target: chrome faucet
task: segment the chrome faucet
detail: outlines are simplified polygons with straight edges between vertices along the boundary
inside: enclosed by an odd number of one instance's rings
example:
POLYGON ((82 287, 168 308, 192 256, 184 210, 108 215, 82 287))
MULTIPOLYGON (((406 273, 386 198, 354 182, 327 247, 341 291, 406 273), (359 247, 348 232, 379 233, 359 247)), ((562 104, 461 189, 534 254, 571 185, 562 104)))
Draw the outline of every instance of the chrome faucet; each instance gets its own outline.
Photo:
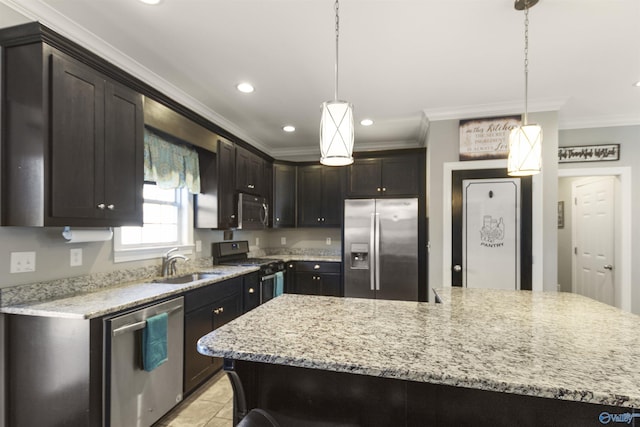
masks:
POLYGON ((176 263, 178 259, 181 259, 187 262, 188 258, 182 254, 174 253, 179 248, 173 248, 166 252, 163 258, 162 271, 162 276, 167 277, 172 276, 176 274, 176 263))

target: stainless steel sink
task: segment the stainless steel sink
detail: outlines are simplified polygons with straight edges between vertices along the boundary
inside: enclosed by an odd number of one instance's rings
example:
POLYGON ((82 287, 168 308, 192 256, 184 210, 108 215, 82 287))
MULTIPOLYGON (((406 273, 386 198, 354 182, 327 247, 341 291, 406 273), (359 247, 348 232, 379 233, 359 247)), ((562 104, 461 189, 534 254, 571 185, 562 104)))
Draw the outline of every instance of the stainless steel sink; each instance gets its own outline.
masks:
POLYGON ((194 273, 180 276, 163 278, 154 280, 154 283, 173 284, 183 284, 205 279, 215 278, 222 274, 221 272, 202 272, 198 273, 194 273))

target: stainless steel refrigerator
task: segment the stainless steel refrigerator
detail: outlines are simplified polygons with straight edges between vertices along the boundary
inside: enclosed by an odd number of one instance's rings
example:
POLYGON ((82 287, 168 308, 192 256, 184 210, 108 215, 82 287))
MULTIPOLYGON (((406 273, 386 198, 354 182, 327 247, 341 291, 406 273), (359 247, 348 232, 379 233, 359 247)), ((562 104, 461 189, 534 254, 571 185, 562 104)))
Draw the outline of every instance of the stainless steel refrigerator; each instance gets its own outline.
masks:
POLYGON ((399 198, 397 199, 353 199, 345 200, 344 219, 343 257, 344 275, 344 297, 354 297, 418 301, 418 198, 399 198))

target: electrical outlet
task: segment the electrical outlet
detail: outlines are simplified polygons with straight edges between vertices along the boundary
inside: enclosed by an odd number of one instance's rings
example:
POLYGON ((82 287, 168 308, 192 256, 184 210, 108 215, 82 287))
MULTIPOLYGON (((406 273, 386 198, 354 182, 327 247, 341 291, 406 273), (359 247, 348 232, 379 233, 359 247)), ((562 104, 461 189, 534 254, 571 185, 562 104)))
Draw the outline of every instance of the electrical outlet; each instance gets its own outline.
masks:
POLYGON ((286 245, 286 237, 281 237, 281 245, 286 245))
POLYGON ((260 242, 260 238, 258 237, 256 237, 255 240, 255 245, 258 246, 259 246, 260 242))
POLYGON ((202 250, 202 242, 201 240, 197 240, 195 243, 195 248, 196 252, 201 252, 202 250))
POLYGON ((83 250, 80 248, 76 248, 74 249, 70 249, 70 266, 73 267, 77 266, 81 266, 83 262, 82 261, 83 250))
POLYGON ((12 252, 10 262, 10 273, 15 273, 34 272, 36 267, 36 252, 12 252))
POLYGON ((332 241, 333 240, 329 237, 327 237, 326 240, 326 245, 331 245, 332 241))

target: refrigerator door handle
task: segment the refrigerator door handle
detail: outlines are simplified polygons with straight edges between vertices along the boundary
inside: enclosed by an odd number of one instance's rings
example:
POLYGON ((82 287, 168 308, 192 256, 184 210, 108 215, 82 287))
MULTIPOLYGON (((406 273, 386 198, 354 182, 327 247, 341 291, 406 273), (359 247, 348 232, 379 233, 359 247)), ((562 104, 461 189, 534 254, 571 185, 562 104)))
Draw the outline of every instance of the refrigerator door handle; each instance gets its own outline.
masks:
POLYGON ((371 212, 370 231, 370 245, 369 245, 371 253, 369 259, 370 283, 370 288, 373 292, 375 289, 375 279, 376 277, 375 272, 376 268, 375 259, 376 252, 375 241, 375 233, 376 223, 375 218, 376 214, 371 212))
POLYGON ((380 290, 380 214, 376 212, 375 217, 376 218, 375 225, 375 290, 380 290))

